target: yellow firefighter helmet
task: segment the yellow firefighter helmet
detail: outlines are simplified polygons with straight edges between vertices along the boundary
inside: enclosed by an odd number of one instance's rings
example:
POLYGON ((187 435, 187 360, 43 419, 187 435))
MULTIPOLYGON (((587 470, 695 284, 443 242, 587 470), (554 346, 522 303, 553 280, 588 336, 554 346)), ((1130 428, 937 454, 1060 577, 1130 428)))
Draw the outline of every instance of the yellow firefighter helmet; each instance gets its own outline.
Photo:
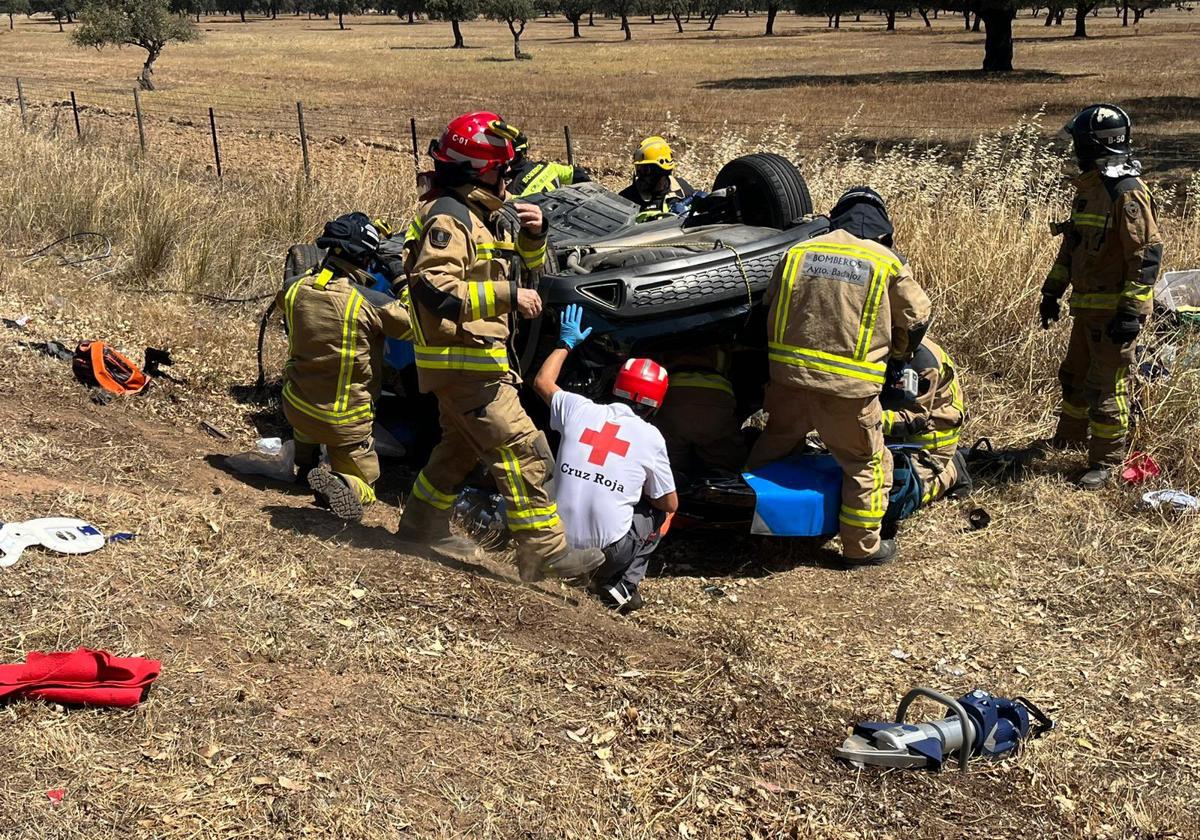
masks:
POLYGON ((652 136, 644 139, 634 156, 634 166, 653 165, 667 171, 674 170, 674 165, 672 149, 665 139, 659 136, 652 136))

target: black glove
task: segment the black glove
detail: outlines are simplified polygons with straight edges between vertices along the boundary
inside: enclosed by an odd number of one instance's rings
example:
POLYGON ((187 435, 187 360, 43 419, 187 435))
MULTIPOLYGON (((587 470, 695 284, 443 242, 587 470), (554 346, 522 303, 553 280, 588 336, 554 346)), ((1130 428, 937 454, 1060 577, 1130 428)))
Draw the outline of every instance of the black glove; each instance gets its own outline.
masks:
POLYGON ((1039 309, 1039 315, 1042 329, 1048 329, 1051 322, 1057 322, 1061 316, 1061 306, 1059 298, 1051 294, 1043 293, 1039 309))
POLYGON ((1106 334, 1114 344, 1123 345, 1133 342, 1140 333, 1142 326, 1142 319, 1136 314, 1125 312, 1117 312, 1106 326, 1106 334))

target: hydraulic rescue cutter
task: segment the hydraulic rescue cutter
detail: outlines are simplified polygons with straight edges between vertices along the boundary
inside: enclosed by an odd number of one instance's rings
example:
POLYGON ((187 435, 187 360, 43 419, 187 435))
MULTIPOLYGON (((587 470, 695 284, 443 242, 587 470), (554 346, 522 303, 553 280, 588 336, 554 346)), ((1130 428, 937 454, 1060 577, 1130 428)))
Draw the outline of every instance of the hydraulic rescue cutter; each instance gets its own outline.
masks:
POLYGON ((869 765, 896 768, 915 768, 940 770, 948 757, 957 752, 959 772, 966 772, 970 758, 998 758, 1015 750, 1025 738, 1037 738, 1054 728, 1055 723, 1031 702, 1023 697, 1008 699, 994 696, 981 689, 976 689, 956 700, 946 695, 927 688, 918 687, 911 690, 902 699, 897 710, 895 722, 864 722, 855 725, 852 735, 834 751, 834 755, 860 768, 869 765), (934 700, 949 710, 952 715, 940 720, 917 724, 905 722, 908 709, 915 699, 922 696, 934 700))

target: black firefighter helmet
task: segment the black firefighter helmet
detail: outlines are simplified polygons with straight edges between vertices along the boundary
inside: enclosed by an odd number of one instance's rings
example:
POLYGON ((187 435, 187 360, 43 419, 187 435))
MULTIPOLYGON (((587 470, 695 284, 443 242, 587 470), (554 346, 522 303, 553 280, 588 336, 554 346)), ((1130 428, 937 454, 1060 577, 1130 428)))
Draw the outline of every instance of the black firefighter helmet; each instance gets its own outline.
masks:
POLYGON ((1107 158, 1132 155, 1133 149, 1131 143, 1131 120, 1123 109, 1115 105, 1102 103, 1090 105, 1082 109, 1064 126, 1063 134, 1072 140, 1076 158, 1085 166, 1095 161, 1107 158))
POLYGON ((368 216, 359 212, 346 214, 326 223, 321 236, 316 241, 316 246, 328 250, 329 254, 343 259, 360 268, 367 269, 375 258, 380 242, 379 233, 368 216))

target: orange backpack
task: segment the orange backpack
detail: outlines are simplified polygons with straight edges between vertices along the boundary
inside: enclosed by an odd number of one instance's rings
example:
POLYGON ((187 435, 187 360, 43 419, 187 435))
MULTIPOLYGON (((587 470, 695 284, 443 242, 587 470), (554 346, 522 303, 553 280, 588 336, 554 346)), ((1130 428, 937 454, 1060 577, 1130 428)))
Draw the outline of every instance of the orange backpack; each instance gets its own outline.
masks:
POLYGON ((76 347, 72 363, 75 376, 86 385, 97 387, 118 395, 139 394, 149 385, 149 380, 140 368, 123 355, 99 341, 83 341, 76 347))

